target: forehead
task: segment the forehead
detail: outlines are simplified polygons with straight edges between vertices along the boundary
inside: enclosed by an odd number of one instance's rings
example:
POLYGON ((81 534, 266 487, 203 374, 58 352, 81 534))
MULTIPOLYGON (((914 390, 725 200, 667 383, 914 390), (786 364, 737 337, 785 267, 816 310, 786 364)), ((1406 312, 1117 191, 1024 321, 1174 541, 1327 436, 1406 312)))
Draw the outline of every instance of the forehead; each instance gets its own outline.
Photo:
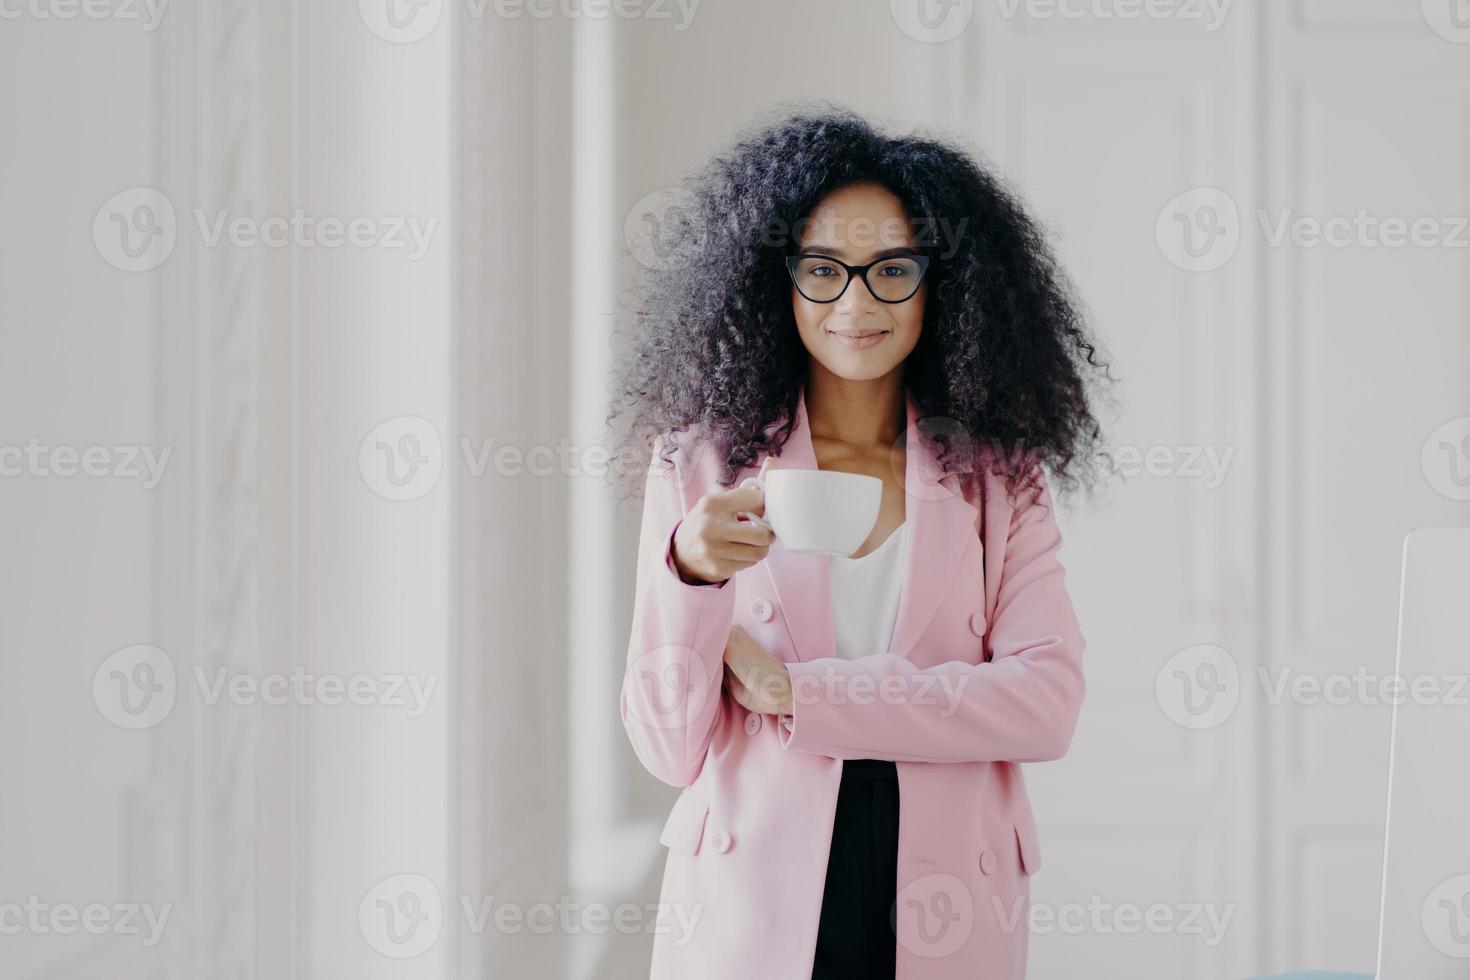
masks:
POLYGON ((889 190, 877 184, 857 184, 838 189, 820 200, 802 226, 798 244, 802 248, 818 246, 835 251, 841 258, 859 258, 884 249, 915 246, 912 223, 898 198, 889 190))

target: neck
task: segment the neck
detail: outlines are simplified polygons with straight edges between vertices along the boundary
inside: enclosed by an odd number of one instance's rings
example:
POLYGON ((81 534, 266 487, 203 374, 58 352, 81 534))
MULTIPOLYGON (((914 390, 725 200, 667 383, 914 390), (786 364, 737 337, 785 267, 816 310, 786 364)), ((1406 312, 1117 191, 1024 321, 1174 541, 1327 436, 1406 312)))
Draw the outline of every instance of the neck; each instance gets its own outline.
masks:
POLYGON ((804 397, 810 433, 814 439, 829 439, 860 448, 891 447, 907 427, 907 411, 901 366, 880 378, 869 380, 850 380, 836 375, 814 362, 809 370, 804 397))

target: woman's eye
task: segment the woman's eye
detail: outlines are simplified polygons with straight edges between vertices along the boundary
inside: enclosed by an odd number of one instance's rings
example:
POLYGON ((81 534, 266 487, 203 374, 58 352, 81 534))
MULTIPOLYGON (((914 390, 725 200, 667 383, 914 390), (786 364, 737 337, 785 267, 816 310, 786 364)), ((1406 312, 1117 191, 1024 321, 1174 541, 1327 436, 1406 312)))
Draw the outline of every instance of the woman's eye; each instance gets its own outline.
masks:
POLYGON ((905 275, 907 271, 902 265, 888 265, 883 267, 879 270, 880 275, 888 277, 901 277, 905 275))
POLYGON ((819 277, 828 277, 836 274, 836 270, 830 266, 818 266, 810 270, 810 274, 819 277))

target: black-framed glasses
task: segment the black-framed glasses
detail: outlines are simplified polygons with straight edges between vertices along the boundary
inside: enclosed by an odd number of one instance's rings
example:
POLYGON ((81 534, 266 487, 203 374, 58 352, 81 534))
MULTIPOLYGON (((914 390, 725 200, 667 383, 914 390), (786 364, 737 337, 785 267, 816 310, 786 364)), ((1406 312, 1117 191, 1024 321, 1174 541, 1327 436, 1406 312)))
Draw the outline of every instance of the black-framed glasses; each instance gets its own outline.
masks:
POLYGON ((902 254, 879 259, 862 266, 852 266, 826 255, 799 254, 787 257, 786 264, 794 286, 803 297, 814 303, 832 303, 842 296, 854 276, 861 276, 871 295, 883 303, 903 303, 915 294, 923 280, 929 264, 929 256, 914 254, 902 254))

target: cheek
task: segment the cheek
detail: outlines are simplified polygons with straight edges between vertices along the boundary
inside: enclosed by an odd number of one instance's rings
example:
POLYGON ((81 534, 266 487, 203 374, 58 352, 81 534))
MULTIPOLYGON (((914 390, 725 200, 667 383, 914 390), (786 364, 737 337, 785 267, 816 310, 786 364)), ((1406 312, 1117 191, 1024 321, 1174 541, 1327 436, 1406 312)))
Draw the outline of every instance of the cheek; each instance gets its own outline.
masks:
POLYGON ((793 298, 793 313, 797 328, 804 341, 809 341, 820 336, 822 329, 821 325, 824 315, 824 308, 797 296, 793 298))
POLYGON ((922 294, 909 302, 894 307, 892 315, 896 326, 903 333, 916 339, 923 326, 925 307, 924 298, 922 294))

